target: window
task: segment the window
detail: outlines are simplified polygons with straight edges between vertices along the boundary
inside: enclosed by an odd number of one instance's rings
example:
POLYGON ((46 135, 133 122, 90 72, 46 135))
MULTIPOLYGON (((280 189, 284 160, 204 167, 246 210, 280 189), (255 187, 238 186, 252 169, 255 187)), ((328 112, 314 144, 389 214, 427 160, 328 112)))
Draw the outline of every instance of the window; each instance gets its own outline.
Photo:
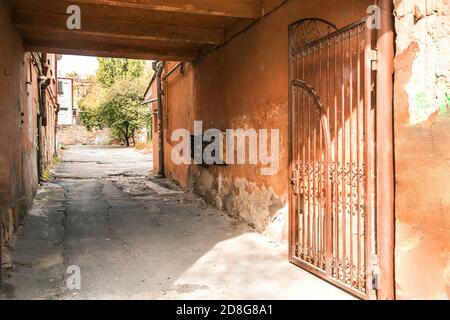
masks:
POLYGON ((64 94, 63 87, 63 81, 59 80, 58 83, 57 87, 58 91, 58 94, 64 94))

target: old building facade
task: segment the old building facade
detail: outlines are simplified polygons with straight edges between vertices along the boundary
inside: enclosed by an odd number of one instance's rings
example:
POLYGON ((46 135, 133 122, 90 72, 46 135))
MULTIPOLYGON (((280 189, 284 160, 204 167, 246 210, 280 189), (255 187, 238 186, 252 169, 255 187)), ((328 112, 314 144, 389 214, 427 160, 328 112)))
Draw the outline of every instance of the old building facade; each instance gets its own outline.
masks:
POLYGON ((59 118, 58 125, 71 125, 75 124, 76 118, 76 110, 74 106, 74 79, 70 78, 60 77, 58 79, 58 99, 60 106, 59 118))
MULTIPOLYGON (((24 199, 29 202, 36 188, 36 153, 31 141, 36 129, 37 136, 46 137, 43 157, 47 163, 55 149, 52 138, 55 116, 47 57, 24 54, 25 50, 160 60, 155 66, 155 76, 145 97, 153 111, 153 145, 156 172, 203 196, 207 202, 251 224, 256 230, 289 246, 289 261, 364 299, 448 299, 450 297, 449 56, 449 0, 187 0, 190 6, 175 1, 162 6, 153 1, 115 1, 114 4, 92 0, 78 3, 89 24, 76 33, 66 27, 66 2, 51 0, 44 10, 38 0, 14 0, 10 9, 2 1, 0 42, 2 135, 11 139, 2 144, 2 202, 7 208, 5 212, 24 199), (202 121, 202 133, 211 128, 226 134, 228 130, 278 130, 279 153, 275 174, 261 174, 262 162, 223 165, 178 164, 172 159, 180 140, 172 135, 178 128, 192 134, 187 137, 195 142, 198 122, 202 121), (44 62, 41 80, 50 84, 34 105, 27 103, 27 75, 23 58, 44 62), (39 101, 48 93, 41 116, 45 134, 40 135, 24 106, 38 110, 39 101)), ((39 67, 32 68, 39 78, 39 67)))
POLYGON ((36 192, 41 174, 51 162, 57 151, 55 138, 58 108, 56 85, 57 63, 58 57, 54 54, 39 54, 24 51, 19 33, 12 26, 3 1, 0 6, 0 40, 2 44, 0 50, 1 79, 0 92, 0 115, 3 123, 1 127, 0 173, 1 244, 8 240, 31 205, 36 192))

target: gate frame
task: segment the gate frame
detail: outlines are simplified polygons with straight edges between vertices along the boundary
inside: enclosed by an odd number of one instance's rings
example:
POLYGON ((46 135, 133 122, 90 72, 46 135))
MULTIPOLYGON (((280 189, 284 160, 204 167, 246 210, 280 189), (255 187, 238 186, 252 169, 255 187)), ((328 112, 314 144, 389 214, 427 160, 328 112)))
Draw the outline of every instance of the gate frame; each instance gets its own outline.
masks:
POLYGON ((377 32, 377 50, 376 101, 376 146, 377 150, 376 157, 376 163, 377 197, 376 201, 377 219, 376 223, 378 235, 377 247, 379 268, 380 267, 378 299, 383 300, 395 300, 395 253, 394 249, 395 241, 395 204, 394 139, 393 128, 394 124, 393 107, 393 79, 394 71, 393 67, 394 57, 394 38, 395 32, 394 27, 393 0, 376 0, 375 2, 380 9, 381 28, 377 32))
MULTIPOLYGON (((381 9, 381 29, 376 31, 376 49, 377 53, 376 62, 375 90, 376 98, 375 104, 377 112, 375 112, 375 178, 375 204, 376 218, 374 227, 376 238, 372 240, 377 253, 378 261, 372 261, 379 266, 380 271, 378 287, 373 294, 368 294, 367 297, 360 296, 352 292, 348 293, 361 298, 388 300, 395 299, 394 276, 394 247, 395 213, 394 209, 395 195, 394 168, 393 135, 393 68, 394 50, 393 5, 391 0, 376 0, 381 9)), ((288 67, 288 94, 289 100, 288 115, 289 119, 288 128, 288 174, 289 206, 292 202, 291 181, 292 170, 291 166, 293 137, 292 136, 293 123, 291 106, 292 100, 291 67, 291 60, 289 56, 288 67)), ((294 260, 294 250, 293 246, 294 234, 292 210, 289 208, 289 247, 288 254, 290 262, 298 265, 294 260)), ((292 27, 305 19, 301 19, 289 25, 289 48, 288 55, 291 56, 291 49, 292 27)), ((341 288, 341 283, 328 278, 319 278, 341 288)), ((312 267, 305 264, 301 267, 317 276, 312 267)), ((333 26, 331 22, 316 18, 310 18, 333 26)), ((355 24, 354 23, 334 31, 338 32, 355 24)), ((372 266, 367 266, 370 270, 372 266)))

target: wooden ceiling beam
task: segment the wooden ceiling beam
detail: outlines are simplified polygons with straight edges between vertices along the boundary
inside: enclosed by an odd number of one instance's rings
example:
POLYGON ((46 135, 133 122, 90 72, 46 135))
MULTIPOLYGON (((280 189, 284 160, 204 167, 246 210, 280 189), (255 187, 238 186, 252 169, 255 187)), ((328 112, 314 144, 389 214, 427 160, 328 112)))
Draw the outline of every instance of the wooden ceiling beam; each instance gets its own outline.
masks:
MULTIPOLYGON (((100 6, 105 6, 116 7, 117 9, 124 8, 134 8, 144 10, 148 10, 164 12, 177 12, 189 14, 198 14, 216 16, 240 18, 253 19, 260 17, 261 11, 261 0, 73 0, 70 4, 94 4, 100 6)), ((53 2, 61 0, 46 0, 46 5, 51 6, 53 2)), ((21 0, 12 0, 12 5, 20 4, 21 0)))
POLYGON ((120 45, 123 46, 139 47, 141 46, 159 49, 166 49, 170 50, 181 49, 191 49, 200 51, 206 45, 194 43, 188 43, 168 41, 152 40, 145 40, 129 38, 118 38, 114 36, 109 36, 89 35, 76 33, 71 35, 68 39, 66 31, 45 31, 25 28, 21 30, 24 38, 31 39, 41 39, 57 41, 67 41, 80 42, 87 41, 108 44, 112 46, 120 45))
POLYGON ((24 38, 24 50, 32 52, 37 52, 79 55, 107 57, 154 60, 181 61, 194 61, 198 56, 198 51, 189 49, 175 49, 169 48, 165 49, 148 47, 143 46, 139 47, 119 45, 113 46, 109 43, 101 43, 89 41, 60 41, 45 39, 36 39, 24 38))
POLYGON ((119 7, 124 7, 137 8, 145 10, 149 10, 167 12, 179 12, 191 14, 198 14, 252 19, 257 18, 260 16, 261 5, 260 0, 124 0, 120 1, 114 0, 76 0, 81 3, 91 3, 93 2, 100 5, 105 5, 119 7))
POLYGON ((83 19, 81 25, 81 30, 69 30, 66 25, 67 16, 54 14, 22 11, 13 11, 13 20, 16 27, 21 30, 26 29, 33 29, 45 31, 53 31, 66 32, 68 39, 74 34, 96 35, 99 36, 145 40, 152 40, 171 41, 191 43, 216 44, 222 43, 224 38, 223 31, 204 28, 175 26, 171 25, 155 24, 138 22, 97 19, 83 19))
MULTIPOLYGON (((165 24, 206 28, 213 29, 228 29, 236 20, 236 18, 211 16, 195 14, 187 14, 176 12, 165 12, 146 10, 131 8, 122 8, 118 11, 116 7, 108 6, 101 6, 93 4, 80 4, 81 15, 82 19, 102 18, 108 20, 143 22, 158 24, 165 24)), ((67 8, 74 1, 68 0, 61 0, 57 1, 49 0, 50 4, 43 7, 42 0, 22 0, 16 1, 12 9, 14 11, 21 11, 36 12, 65 15, 67 8)))

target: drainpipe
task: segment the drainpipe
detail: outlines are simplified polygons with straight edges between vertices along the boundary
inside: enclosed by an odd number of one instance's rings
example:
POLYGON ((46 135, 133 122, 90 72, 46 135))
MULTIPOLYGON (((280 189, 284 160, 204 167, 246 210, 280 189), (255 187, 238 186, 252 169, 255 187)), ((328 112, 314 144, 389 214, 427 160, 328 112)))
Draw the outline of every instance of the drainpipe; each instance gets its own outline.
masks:
POLYGON ((395 189, 394 185, 393 114, 393 77, 394 43, 393 4, 392 0, 377 0, 381 10, 381 29, 378 30, 377 39, 378 58, 376 106, 377 135, 377 157, 376 161, 377 171, 377 232, 378 250, 380 270, 379 281, 378 299, 383 300, 388 300, 395 299, 394 278, 394 252, 395 238, 394 195, 395 189))
POLYGON ((59 55, 55 53, 54 60, 54 64, 55 62, 54 69, 55 75, 54 75, 56 86, 55 98, 56 100, 55 106, 56 106, 55 112, 54 131, 54 152, 56 157, 58 154, 57 138, 58 116, 60 108, 58 92, 58 65, 59 55))
POLYGON ((46 89, 50 84, 51 80, 52 79, 48 78, 44 75, 45 76, 39 76, 39 82, 41 93, 41 102, 42 122, 42 126, 47 126, 47 109, 46 105, 47 101, 46 96, 46 89))
POLYGON ((158 128, 158 170, 158 177, 164 177, 164 147, 163 142, 164 144, 163 129, 163 102, 162 95, 164 94, 162 86, 162 74, 164 69, 165 63, 164 61, 157 61, 153 63, 153 69, 156 73, 157 91, 157 106, 158 128))
POLYGON ((47 125, 47 113, 46 102, 47 104, 46 95, 46 89, 50 83, 50 79, 43 75, 39 75, 38 79, 39 87, 39 101, 40 115, 38 118, 38 156, 37 154, 38 160, 38 179, 41 183, 42 175, 42 151, 43 153, 42 144, 42 127, 47 125), (39 120, 40 117, 40 122, 39 120))

